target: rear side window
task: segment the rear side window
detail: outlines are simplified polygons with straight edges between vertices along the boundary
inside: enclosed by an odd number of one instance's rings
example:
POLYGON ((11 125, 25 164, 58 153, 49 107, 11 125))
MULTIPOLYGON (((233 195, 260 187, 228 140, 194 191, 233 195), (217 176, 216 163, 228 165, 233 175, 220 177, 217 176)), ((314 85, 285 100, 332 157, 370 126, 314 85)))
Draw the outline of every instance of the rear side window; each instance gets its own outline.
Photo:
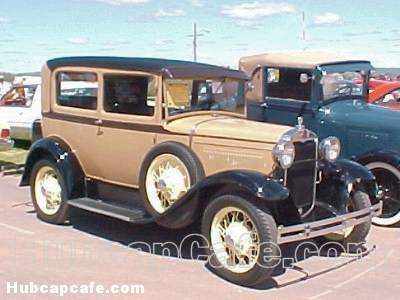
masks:
POLYGON ((63 72, 62 72, 57 75, 57 104, 61 106, 71 107, 84 109, 95 110, 97 109, 97 103, 98 81, 96 73, 63 72))
POLYGON ((284 68, 278 69, 274 68, 270 68, 266 70, 267 73, 265 85, 266 85, 266 96, 272 98, 288 99, 295 100, 306 101, 310 101, 311 95, 311 86, 312 82, 311 77, 311 73, 307 70, 294 69, 284 68), (301 78, 306 79, 308 75, 309 79, 302 82, 301 78))

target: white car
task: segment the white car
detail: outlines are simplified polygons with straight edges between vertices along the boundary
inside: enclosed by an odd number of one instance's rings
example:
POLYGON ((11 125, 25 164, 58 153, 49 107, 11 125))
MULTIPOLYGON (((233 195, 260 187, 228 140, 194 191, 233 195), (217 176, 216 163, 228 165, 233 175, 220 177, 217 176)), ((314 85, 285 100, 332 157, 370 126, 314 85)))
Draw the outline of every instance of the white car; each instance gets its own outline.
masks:
POLYGON ((14 141, 11 140, 10 135, 10 127, 7 123, 1 122, 0 123, 0 152, 2 151, 6 151, 10 150, 13 146, 14 145, 14 141))
POLYGON ((13 139, 32 140, 32 130, 34 122, 41 119, 41 86, 40 82, 32 82, 24 81, 23 84, 17 84, 6 94, 0 99, 0 120, 7 122, 10 126, 11 132, 11 136, 13 139))

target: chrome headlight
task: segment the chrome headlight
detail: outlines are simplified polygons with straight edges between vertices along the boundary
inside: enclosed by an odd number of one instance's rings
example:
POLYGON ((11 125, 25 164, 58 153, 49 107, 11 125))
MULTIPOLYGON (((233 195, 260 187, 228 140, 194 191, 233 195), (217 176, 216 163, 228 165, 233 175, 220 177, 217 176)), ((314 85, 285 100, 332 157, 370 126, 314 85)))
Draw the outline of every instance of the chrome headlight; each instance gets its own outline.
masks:
POLYGON ((331 162, 334 162, 339 157, 341 148, 340 140, 336 137, 329 137, 321 141, 319 148, 319 152, 321 157, 331 162))
POLYGON ((295 157, 295 149, 294 144, 290 141, 283 139, 281 139, 275 146, 273 150, 273 155, 276 162, 278 162, 283 169, 287 169, 291 167, 294 161, 295 157))

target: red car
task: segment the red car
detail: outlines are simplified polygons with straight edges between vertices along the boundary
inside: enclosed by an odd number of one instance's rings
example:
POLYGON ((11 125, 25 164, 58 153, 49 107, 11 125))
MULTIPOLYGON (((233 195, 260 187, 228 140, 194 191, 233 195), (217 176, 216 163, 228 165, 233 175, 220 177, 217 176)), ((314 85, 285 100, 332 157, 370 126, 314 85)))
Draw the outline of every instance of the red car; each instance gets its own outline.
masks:
POLYGON ((377 105, 384 106, 396 110, 400 110, 400 81, 396 81, 392 82, 388 82, 378 85, 374 90, 370 92, 369 97, 369 102, 377 105))

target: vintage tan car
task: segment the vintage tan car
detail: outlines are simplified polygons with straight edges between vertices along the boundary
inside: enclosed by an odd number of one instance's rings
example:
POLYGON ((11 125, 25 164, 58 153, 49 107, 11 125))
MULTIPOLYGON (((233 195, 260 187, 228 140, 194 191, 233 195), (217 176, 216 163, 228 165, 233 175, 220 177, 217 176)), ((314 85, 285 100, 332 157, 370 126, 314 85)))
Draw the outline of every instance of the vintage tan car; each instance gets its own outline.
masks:
POLYGON ((340 144, 337 138, 330 137, 319 143, 316 135, 300 123, 294 128, 246 120, 244 95, 248 78, 243 72, 210 65, 179 61, 155 59, 103 57, 78 57, 49 60, 42 70, 42 138, 34 143, 28 156, 21 186, 30 185, 33 203, 39 218, 50 223, 63 224, 74 207, 135 223, 155 222, 168 228, 182 228, 201 218, 203 235, 208 243, 209 265, 220 276, 235 283, 251 286, 267 279, 271 276, 281 244, 317 237, 322 241, 337 241, 346 246, 364 241, 369 231, 372 217, 380 212, 380 204, 371 207, 371 200, 376 198, 377 189, 373 175, 362 166, 350 161, 336 160, 340 152, 340 144))

